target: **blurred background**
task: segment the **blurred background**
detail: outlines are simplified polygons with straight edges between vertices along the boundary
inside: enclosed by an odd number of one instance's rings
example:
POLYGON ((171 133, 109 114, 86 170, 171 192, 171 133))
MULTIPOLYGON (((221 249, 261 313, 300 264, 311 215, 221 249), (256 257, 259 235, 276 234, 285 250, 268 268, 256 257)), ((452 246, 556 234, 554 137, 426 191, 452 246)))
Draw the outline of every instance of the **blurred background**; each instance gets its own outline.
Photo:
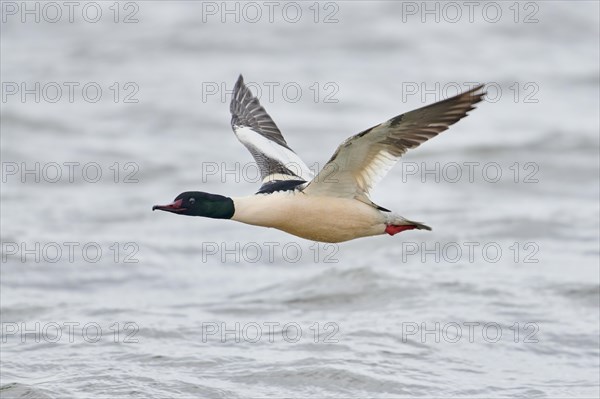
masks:
POLYGON ((1 155, 2 161, 1 236, 2 397, 402 397, 423 396, 466 397, 599 397, 599 254, 599 4, 591 1, 513 2, 173 2, 161 1, 48 3, 3 1, 1 33, 1 155), (218 220, 178 217, 150 209, 189 189, 237 197, 254 193, 259 186, 251 156, 230 131, 230 93, 240 72, 280 128, 290 145, 316 171, 346 137, 401 113, 449 97, 479 82, 488 84, 488 99, 450 130, 406 155, 373 192, 374 202, 433 227, 433 232, 413 231, 331 245, 309 242, 278 231, 218 220))

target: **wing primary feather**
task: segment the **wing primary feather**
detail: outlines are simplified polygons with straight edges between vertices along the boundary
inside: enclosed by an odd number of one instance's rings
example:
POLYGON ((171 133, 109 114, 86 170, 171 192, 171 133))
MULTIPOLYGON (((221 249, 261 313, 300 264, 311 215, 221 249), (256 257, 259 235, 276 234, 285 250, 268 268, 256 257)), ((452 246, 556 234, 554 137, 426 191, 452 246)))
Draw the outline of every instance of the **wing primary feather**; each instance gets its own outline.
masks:
POLYGON ((313 177, 312 172, 289 146, 275 123, 244 82, 243 76, 240 75, 234 86, 230 108, 232 116, 231 123, 234 132, 239 141, 247 148, 258 165, 263 183, 279 179, 290 180, 299 179, 310 181, 313 177))
POLYGON ((244 83, 243 76, 240 75, 234 87, 230 109, 232 116, 231 124, 233 128, 238 127, 248 127, 272 141, 290 150, 291 150, 276 124, 262 106, 257 98, 253 96, 250 90, 244 83))
POLYGON ((365 130, 345 140, 336 150, 331 158, 321 171, 305 188, 305 192, 309 194, 360 199, 366 203, 370 202, 368 195, 373 186, 378 183, 406 151, 417 147, 431 138, 446 130, 453 124, 465 117, 486 94, 483 90, 484 85, 480 85, 452 97, 394 117, 380 124, 365 130))

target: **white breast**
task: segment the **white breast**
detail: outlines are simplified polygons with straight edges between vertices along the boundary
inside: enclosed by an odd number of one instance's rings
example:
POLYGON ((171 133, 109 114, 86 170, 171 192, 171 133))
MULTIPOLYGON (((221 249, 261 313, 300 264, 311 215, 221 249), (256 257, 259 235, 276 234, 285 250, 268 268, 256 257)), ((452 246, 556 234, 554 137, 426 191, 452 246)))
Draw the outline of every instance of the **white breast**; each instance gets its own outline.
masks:
POLYGON ((326 242, 341 242, 360 237, 383 234, 385 230, 385 216, 379 211, 368 205, 353 199, 310 196, 298 191, 287 191, 243 197, 233 198, 235 209, 232 219, 238 221, 249 224, 280 229, 294 235, 311 240, 326 242))

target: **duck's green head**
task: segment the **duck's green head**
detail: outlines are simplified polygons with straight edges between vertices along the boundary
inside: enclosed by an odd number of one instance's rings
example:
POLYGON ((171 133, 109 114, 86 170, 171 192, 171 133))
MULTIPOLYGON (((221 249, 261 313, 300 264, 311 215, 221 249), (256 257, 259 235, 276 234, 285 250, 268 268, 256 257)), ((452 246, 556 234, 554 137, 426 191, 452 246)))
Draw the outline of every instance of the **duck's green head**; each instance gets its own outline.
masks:
POLYGON ((233 200, 229 197, 201 192, 184 192, 177 196, 171 204, 165 205, 154 205, 151 210, 161 210, 182 215, 195 216, 200 216, 221 219, 230 219, 233 215, 235 210, 233 200))

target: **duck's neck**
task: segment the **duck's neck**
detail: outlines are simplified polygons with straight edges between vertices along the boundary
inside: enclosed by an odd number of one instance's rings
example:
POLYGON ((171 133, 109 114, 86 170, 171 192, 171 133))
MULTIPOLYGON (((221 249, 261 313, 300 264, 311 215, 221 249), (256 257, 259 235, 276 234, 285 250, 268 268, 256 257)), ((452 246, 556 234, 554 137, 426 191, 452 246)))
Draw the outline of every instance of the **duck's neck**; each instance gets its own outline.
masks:
POLYGON ((231 219, 248 224, 270 227, 277 225, 283 220, 289 218, 289 201, 293 200, 293 194, 286 192, 279 192, 266 195, 256 195, 241 197, 235 197, 232 199, 235 205, 235 212, 231 219))
POLYGON ((212 218, 217 219, 231 219, 235 212, 235 207, 233 199, 228 197, 214 194, 209 194, 211 198, 204 199, 201 208, 195 213, 191 214, 195 216, 200 216, 212 218))

